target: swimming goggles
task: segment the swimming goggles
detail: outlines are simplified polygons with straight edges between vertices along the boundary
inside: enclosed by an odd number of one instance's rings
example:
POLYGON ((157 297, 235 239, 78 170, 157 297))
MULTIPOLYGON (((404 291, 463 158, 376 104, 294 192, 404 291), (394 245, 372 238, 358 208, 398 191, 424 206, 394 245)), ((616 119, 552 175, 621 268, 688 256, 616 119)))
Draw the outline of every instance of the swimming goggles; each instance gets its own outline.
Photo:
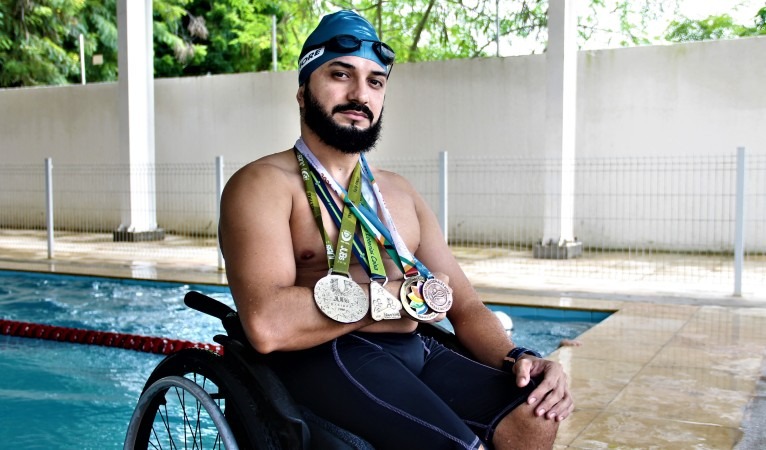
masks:
POLYGON ((363 42, 371 42, 373 50, 385 66, 392 66, 395 59, 395 53, 392 48, 383 42, 370 40, 360 39, 353 35, 343 34, 334 37, 322 43, 309 47, 302 52, 301 57, 313 50, 324 47, 329 51, 337 53, 349 53, 354 52, 360 49, 363 42))

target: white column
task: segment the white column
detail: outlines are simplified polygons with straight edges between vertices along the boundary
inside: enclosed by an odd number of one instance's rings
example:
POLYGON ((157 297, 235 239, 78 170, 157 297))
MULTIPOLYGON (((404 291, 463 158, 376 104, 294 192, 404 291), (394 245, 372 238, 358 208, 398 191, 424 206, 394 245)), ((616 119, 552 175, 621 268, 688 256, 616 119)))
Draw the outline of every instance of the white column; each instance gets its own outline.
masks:
POLYGON ((119 136, 120 162, 129 169, 129 174, 126 178, 122 204, 121 225, 117 231, 124 233, 152 233, 157 232, 155 181, 154 90, 153 67, 153 39, 152 0, 118 0, 117 5, 118 28, 119 108, 120 130, 119 136))
POLYGON ((544 219, 542 245, 562 247, 574 246, 574 184, 577 70, 577 17, 575 7, 576 0, 550 0, 548 14, 548 46, 546 52, 546 135, 544 157, 550 164, 551 169, 546 172, 545 190, 544 219))

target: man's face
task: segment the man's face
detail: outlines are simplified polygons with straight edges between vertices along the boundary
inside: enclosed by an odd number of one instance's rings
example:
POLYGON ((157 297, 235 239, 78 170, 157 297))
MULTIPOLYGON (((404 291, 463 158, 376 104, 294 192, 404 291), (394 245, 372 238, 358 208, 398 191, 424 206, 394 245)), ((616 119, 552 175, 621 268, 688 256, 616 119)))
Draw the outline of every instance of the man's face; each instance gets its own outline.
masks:
POLYGON ((345 153, 352 154, 366 152, 374 147, 379 137, 382 124, 383 101, 385 94, 385 75, 375 63, 361 58, 353 57, 343 57, 329 62, 315 71, 302 88, 302 96, 299 92, 299 102, 302 106, 301 115, 306 126, 314 132, 322 142, 345 153))

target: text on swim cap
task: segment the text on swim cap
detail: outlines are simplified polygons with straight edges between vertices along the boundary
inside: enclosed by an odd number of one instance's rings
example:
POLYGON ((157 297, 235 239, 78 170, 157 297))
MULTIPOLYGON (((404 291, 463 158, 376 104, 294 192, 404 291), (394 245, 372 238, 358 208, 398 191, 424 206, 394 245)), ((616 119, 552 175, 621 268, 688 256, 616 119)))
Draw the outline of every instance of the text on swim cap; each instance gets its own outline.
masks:
POLYGON ((321 47, 307 53, 299 62, 299 71, 301 70, 312 61, 317 58, 323 55, 325 47, 321 47))

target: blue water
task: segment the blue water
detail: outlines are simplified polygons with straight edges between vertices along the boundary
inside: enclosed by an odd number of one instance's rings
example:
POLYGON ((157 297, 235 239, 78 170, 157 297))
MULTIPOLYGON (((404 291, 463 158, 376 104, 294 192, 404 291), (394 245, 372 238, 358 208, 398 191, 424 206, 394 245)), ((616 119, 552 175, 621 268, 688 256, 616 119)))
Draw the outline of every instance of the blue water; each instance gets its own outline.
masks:
MULTIPOLYGON (((145 381, 163 356, 120 349, 6 336, 0 336, 0 442, 15 449, 99 449, 121 448, 126 428, 145 381)), ((212 337, 223 332, 219 321, 188 308, 183 303, 183 296, 190 290, 196 290, 234 306, 228 288, 215 286, 0 271, 0 318, 62 326, 212 343, 212 337)), ((573 339, 608 315, 603 313, 489 305, 494 309, 504 310, 514 318, 513 340, 518 344, 548 354, 555 349, 562 338, 573 339)))

